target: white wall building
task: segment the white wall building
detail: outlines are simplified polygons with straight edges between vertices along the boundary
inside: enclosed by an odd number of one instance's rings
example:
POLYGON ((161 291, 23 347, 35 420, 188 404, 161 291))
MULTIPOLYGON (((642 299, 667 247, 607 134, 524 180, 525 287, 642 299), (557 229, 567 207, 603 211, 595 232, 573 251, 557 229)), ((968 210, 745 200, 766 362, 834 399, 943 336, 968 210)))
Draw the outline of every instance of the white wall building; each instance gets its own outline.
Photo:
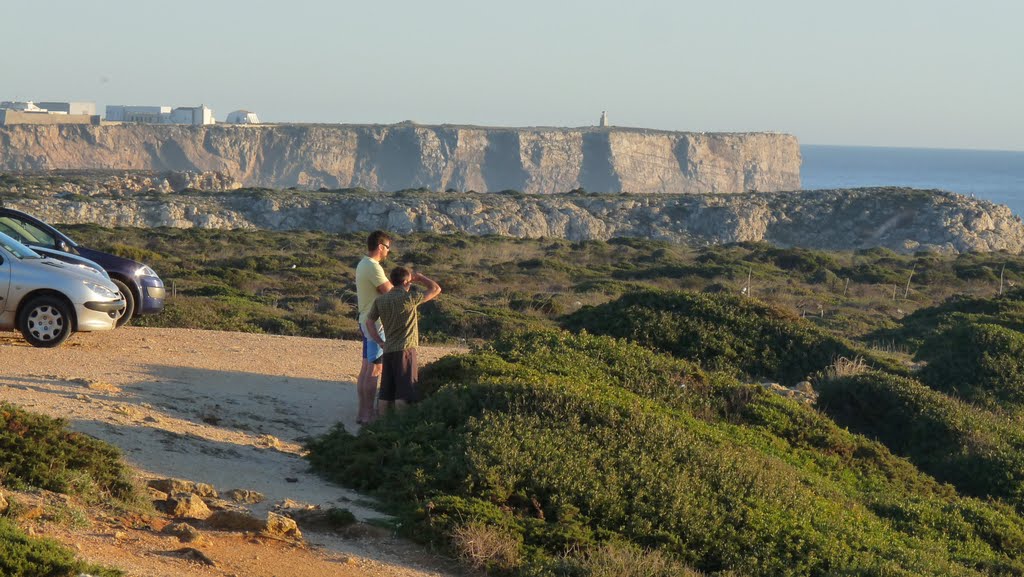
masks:
POLYGON ((172 109, 168 106, 137 106, 107 105, 106 110, 106 120, 123 122, 153 124, 173 124, 210 125, 215 123, 212 109, 203 105, 196 107, 180 107, 172 109))
POLYGON ((226 122, 230 124, 261 124, 255 112, 244 110, 237 110, 228 114, 226 122))

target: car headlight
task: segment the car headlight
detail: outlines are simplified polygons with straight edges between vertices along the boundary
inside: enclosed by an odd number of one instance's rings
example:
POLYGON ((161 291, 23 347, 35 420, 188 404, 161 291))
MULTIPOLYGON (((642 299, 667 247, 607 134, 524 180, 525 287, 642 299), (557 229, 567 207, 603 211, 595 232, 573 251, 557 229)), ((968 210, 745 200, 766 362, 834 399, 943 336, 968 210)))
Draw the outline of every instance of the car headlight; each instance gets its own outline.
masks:
POLYGON ((105 298, 115 299, 120 298, 119 292, 111 289, 106 286, 100 284, 87 281, 82 281, 86 288, 99 295, 105 298))
POLYGON ((147 276, 158 277, 157 273, 151 268, 148 266, 144 265, 135 270, 135 276, 147 276))

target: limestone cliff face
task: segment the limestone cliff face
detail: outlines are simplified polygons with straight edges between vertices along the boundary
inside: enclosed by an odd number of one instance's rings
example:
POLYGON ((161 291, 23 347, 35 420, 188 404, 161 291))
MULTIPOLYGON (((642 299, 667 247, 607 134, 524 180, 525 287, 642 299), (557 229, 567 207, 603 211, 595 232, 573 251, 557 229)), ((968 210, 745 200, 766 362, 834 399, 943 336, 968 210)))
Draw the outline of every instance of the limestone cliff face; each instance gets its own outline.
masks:
POLYGON ((149 126, 143 125, 83 126, 0 126, 0 170, 98 169, 219 172, 247 186, 312 189, 357 187, 389 191, 413 188, 490 192, 512 189, 532 194, 550 194, 582 188, 596 192, 665 193, 730 193, 800 189, 800 150, 795 136, 772 133, 688 133, 619 128, 493 128, 400 124, 386 125, 149 126))
POLYGON ((555 237, 577 240, 643 237, 697 245, 743 241, 765 241, 776 245, 838 250, 883 247, 900 252, 927 250, 950 252, 1005 250, 1017 254, 1024 251, 1024 225, 1007 207, 947 192, 882 188, 792 193, 748 193, 728 195, 524 195, 497 194, 331 193, 244 190, 220 193, 124 193, 67 189, 49 194, 12 191, 3 196, 7 206, 22 209, 54 223, 91 223, 112 226, 293 230, 318 230, 341 233, 384 229, 403 234, 419 231, 524 237, 555 237))

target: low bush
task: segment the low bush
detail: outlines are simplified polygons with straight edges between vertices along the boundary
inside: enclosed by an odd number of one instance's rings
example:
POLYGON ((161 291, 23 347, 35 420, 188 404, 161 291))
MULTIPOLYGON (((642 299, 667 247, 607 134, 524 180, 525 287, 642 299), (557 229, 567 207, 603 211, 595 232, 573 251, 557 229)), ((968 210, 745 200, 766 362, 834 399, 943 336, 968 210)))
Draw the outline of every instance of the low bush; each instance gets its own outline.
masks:
POLYGON ((963 493, 982 498, 999 498, 1024 511, 1024 486, 1018 481, 1024 477, 1024 433, 1013 419, 989 412, 934 390, 915 380, 872 371, 853 376, 824 381, 819 386, 819 407, 837 423, 859 433, 879 440, 895 453, 907 457, 922 470, 940 481, 950 483, 963 493))
POLYGON ((1017 289, 1000 296, 990 297, 977 297, 956 295, 937 305, 920 309, 902 319, 898 327, 875 330, 865 338, 871 340, 901 342, 915 351, 929 336, 954 326, 966 323, 976 323, 995 324, 1019 331, 1024 331, 1024 289, 1017 289))
MULTIPOLYGON (((562 323, 566 328, 625 338, 700 364, 707 369, 731 371, 793 384, 830 365, 839 357, 851 358, 860 355, 880 364, 884 362, 794 315, 756 300, 722 293, 690 293, 647 290, 629 293, 605 305, 584 308, 563 318, 562 323)), ((886 364, 887 369, 899 370, 886 364)))
POLYGON ((64 421, 29 412, 10 404, 2 403, 0 407, 0 483, 15 488, 37 487, 56 492, 78 495, 93 503, 110 499, 125 501, 136 499, 135 490, 128 470, 121 461, 119 451, 114 447, 81 433, 68 431, 64 421))
POLYGON ((1019 518, 996 506, 958 497, 874 443, 842 430, 829 420, 797 403, 710 373, 679 373, 692 365, 668 358, 660 361, 637 345, 595 336, 542 333, 510 336, 468 355, 450 357, 424 373, 434 391, 424 401, 374 424, 355 437, 338 428, 309 444, 312 465, 330 478, 378 495, 411 533, 457 551, 451 538, 464 527, 489 527, 488 546, 478 554, 491 569, 510 575, 600 575, 586 555, 614 543, 645 552, 650 567, 691 567, 697 571, 766 575, 969 575, 1023 571, 1024 529, 1019 518), (692 408, 704 405, 725 409, 695 417, 692 408), (701 375, 713 385, 679 387, 701 375), (690 395, 718 399, 702 403, 686 398, 690 395))
POLYGON ((1024 405, 1024 334, 1014 330, 991 324, 962 323, 926 339, 914 358, 927 364, 919 372, 918 378, 933 389, 957 396, 968 401, 993 408, 1004 407, 1019 407, 1024 405))
POLYGON ((76 575, 87 574, 97 577, 117 577, 124 574, 120 571, 96 566, 76 560, 72 552, 55 541, 28 536, 9 520, 0 517, 0 575, 7 577, 72 577, 76 575))

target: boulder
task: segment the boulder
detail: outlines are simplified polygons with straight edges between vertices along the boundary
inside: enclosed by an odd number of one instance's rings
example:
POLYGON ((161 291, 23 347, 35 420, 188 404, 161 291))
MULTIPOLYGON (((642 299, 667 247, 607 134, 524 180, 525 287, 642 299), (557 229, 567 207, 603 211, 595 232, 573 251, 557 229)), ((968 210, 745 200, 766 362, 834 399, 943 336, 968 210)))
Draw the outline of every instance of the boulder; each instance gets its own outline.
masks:
POLYGON ((209 539, 204 536, 198 529, 186 523, 172 523, 165 527, 162 532, 168 534, 176 536, 181 542, 192 543, 203 545, 209 544, 209 539))
POLYGON ((224 494, 227 498, 237 503, 248 504, 257 504, 265 500, 264 495, 255 491, 243 489, 233 489, 224 494))
POLYGON ((212 513, 209 517, 205 519, 205 526, 213 529, 231 531, 263 531, 266 527, 266 522, 256 518, 245 512, 233 510, 220 510, 212 513))
POLYGON ((213 486, 205 483, 196 483, 192 481, 180 479, 167 478, 150 480, 147 484, 148 487, 170 494, 180 493, 182 492, 193 493, 202 497, 218 498, 219 494, 213 486))
POLYGON ((193 493, 179 492, 170 496, 162 505, 162 509, 169 515, 175 518, 207 519, 212 513, 201 497, 193 493))
POLYGON ((267 517, 265 532, 272 536, 291 539, 301 539, 302 535, 295 520, 285 516, 272 512, 268 512, 267 517))

